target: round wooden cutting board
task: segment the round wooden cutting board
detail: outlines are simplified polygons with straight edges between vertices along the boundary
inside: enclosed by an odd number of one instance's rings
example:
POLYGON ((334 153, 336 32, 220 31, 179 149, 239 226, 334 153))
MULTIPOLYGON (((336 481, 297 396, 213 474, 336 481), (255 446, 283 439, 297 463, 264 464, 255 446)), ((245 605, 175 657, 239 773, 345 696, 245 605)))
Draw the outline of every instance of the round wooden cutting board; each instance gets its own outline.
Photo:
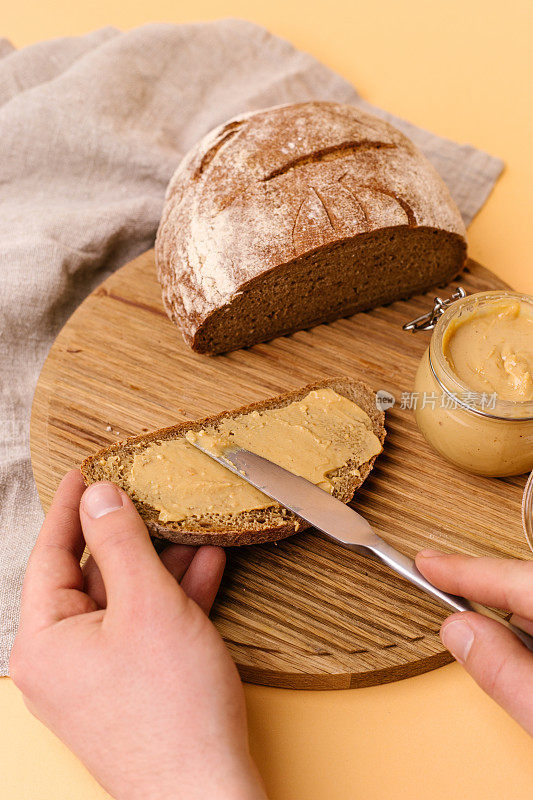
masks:
MULTIPOLYGON (((429 339, 429 333, 403 333, 401 325, 431 307, 433 292, 223 356, 205 357, 191 352, 163 310, 151 251, 116 272, 81 305, 57 337, 42 371, 34 399, 31 434, 33 468, 43 506, 47 509, 61 476, 90 453, 118 439, 262 399, 329 376, 348 375, 393 393, 397 403, 387 414, 387 438, 384 451, 353 504, 385 539, 411 556, 425 546, 458 552, 529 558, 519 515, 524 479, 484 479, 464 474, 433 453, 419 434, 411 411, 401 397, 412 389, 416 367, 429 339)), ((212 616, 245 680, 279 687, 344 688, 383 683, 423 672, 451 661, 436 632, 446 613, 443 608, 380 565, 346 550, 309 531, 281 542, 229 549, 227 570, 212 616)), ((472 262, 460 283, 469 293, 504 286, 491 272, 472 262)))

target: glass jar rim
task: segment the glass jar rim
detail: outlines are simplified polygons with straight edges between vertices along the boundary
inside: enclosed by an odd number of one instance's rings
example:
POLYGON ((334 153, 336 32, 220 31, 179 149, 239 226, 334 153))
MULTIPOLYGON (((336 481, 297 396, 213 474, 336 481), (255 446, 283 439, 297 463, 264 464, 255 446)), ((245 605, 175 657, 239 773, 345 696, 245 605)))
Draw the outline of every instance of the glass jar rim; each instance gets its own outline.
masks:
POLYGON ((530 548, 533 552, 533 472, 531 472, 525 486, 522 501, 522 523, 525 535, 530 548))
POLYGON ((484 393, 475 392, 469 387, 453 372, 443 352, 443 339, 444 333, 451 321, 471 306, 500 299, 514 299, 530 304, 533 311, 533 297, 523 293, 503 289, 476 293, 457 300, 448 306, 437 322, 430 341, 429 352, 430 367, 437 382, 441 387, 461 408, 489 419, 523 422, 533 420, 533 400, 513 401, 496 398, 490 411, 485 408, 484 393), (469 398, 471 402, 458 400, 458 394, 469 398))

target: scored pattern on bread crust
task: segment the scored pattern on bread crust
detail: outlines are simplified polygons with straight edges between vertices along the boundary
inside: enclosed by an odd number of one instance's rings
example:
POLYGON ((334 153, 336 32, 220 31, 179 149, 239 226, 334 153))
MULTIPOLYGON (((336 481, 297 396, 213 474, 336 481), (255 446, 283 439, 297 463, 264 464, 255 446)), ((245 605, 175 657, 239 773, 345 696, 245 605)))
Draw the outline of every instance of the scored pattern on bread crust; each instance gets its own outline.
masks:
POLYGON ((242 126, 243 122, 231 122, 224 126, 216 143, 208 149, 202 158, 194 177, 198 178, 206 168, 211 161, 216 157, 220 150, 237 132, 242 126))
POLYGON ((269 181, 296 168, 308 165, 321 163, 350 155, 355 155, 357 151, 365 149, 373 149, 392 148, 397 146, 394 143, 363 139, 359 141, 348 141, 306 154, 285 163, 273 170, 260 180, 264 182, 269 181))

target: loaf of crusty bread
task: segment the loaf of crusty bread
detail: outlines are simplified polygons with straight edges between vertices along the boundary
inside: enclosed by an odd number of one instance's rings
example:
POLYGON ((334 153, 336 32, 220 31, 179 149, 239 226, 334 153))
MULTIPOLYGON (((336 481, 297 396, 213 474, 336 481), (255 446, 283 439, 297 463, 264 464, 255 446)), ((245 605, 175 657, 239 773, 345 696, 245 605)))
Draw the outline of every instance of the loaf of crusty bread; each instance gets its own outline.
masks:
POLYGON ((464 266, 466 255, 465 229, 459 212, 439 174, 408 138, 389 124, 352 106, 323 101, 275 107, 236 118, 212 131, 186 155, 171 180, 156 241, 156 257, 164 304, 170 318, 179 325, 186 341, 197 352, 213 354, 239 348, 409 296, 455 278, 464 266))
MULTIPOLYGON (((278 540, 310 527, 293 514, 273 502, 272 507, 229 515, 210 514, 202 517, 191 517, 178 522, 159 522, 158 510, 138 500, 128 482, 128 476, 134 457, 142 447, 152 443, 182 437, 189 431, 197 431, 215 424, 220 420, 270 408, 280 408, 303 398, 312 390, 327 387, 353 401, 370 417, 373 431, 382 444, 385 438, 384 413, 377 408, 375 393, 362 382, 342 377, 324 380, 285 394, 211 417, 181 424, 119 442, 101 450, 83 461, 81 470, 87 485, 99 480, 109 480, 120 486, 130 495, 152 536, 180 543, 194 544, 241 545, 278 540), (109 456, 119 456, 113 462, 111 467, 109 456)), ((369 474, 375 461, 374 457, 362 465, 356 465, 352 459, 330 475, 333 485, 333 495, 347 503, 369 474)))

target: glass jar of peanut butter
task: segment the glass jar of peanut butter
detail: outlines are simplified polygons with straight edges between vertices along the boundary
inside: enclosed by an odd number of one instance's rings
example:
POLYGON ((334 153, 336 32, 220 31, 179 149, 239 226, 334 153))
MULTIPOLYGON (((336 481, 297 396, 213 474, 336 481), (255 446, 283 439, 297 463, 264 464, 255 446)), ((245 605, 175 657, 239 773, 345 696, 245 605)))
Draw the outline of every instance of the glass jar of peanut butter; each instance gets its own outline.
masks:
POLYGON ((533 297, 508 291, 492 291, 467 296, 448 306, 436 323, 429 346, 420 363, 415 380, 415 417, 420 430, 428 442, 444 457, 466 471, 486 476, 497 477, 522 474, 533 469, 533 297))

